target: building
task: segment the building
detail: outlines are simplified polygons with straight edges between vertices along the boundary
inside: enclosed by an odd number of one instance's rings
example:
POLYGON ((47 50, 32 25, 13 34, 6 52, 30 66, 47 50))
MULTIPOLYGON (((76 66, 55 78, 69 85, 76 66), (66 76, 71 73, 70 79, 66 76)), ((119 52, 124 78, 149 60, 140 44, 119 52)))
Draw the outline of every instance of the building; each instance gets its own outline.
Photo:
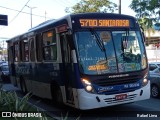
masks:
POLYGON ((155 26, 155 33, 151 33, 149 37, 147 33, 146 35, 146 48, 149 62, 150 61, 159 61, 160 63, 160 27, 155 26))

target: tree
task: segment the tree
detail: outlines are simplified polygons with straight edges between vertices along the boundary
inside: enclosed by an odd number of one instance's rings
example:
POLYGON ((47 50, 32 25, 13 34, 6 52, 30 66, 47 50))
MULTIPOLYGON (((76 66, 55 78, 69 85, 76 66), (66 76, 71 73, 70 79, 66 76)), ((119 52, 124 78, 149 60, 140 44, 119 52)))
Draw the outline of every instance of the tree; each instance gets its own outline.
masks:
POLYGON ((149 38, 150 36, 151 31, 153 34, 154 32, 154 25, 160 25, 159 21, 160 17, 160 2, 158 5, 158 0, 132 0, 132 2, 129 7, 136 12, 136 18, 137 18, 139 23, 143 28, 146 34, 147 32, 148 34, 149 38))
POLYGON ((81 0, 80 2, 75 5, 71 8, 71 11, 69 11, 69 8, 66 8, 66 12, 75 13, 79 13, 94 12, 105 12, 103 13, 110 12, 115 12, 113 11, 117 10, 117 4, 114 3, 109 1, 110 0, 81 0))

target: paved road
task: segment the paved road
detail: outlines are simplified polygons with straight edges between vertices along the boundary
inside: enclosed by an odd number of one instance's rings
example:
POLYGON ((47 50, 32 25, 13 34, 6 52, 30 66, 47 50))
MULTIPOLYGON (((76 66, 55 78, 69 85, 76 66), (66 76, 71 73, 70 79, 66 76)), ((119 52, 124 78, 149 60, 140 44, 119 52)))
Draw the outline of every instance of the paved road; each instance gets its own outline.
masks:
MULTIPOLYGON (((63 119, 66 115, 70 116, 69 119, 75 119, 80 118, 80 120, 91 120, 89 119, 96 120, 160 120, 160 98, 158 99, 151 98, 151 99, 146 100, 133 103, 129 104, 122 105, 104 108, 86 111, 82 111, 78 110, 65 106, 58 106, 54 104, 49 100, 43 99, 33 96, 31 100, 29 101, 33 104, 45 110, 51 115, 58 118, 63 116, 63 119)), ((3 89, 8 90, 6 91, 16 90, 19 96, 23 97, 23 94, 21 94, 20 90, 14 87, 10 84, 5 84, 3 87, 3 89)))

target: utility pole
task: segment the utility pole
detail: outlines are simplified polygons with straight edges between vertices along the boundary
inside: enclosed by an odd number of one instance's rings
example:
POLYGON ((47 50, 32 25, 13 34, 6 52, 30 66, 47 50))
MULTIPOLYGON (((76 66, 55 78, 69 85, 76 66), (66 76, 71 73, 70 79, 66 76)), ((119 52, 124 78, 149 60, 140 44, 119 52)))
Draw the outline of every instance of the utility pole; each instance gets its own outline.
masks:
POLYGON ((121 0, 119 0, 119 14, 121 14, 121 0))
POLYGON ((47 13, 45 10, 45 20, 46 22, 46 17, 47 13))
POLYGON ((30 8, 30 12, 31 20, 31 29, 32 27, 32 9, 37 8, 35 7, 31 7, 27 5, 25 6, 29 8, 30 8))

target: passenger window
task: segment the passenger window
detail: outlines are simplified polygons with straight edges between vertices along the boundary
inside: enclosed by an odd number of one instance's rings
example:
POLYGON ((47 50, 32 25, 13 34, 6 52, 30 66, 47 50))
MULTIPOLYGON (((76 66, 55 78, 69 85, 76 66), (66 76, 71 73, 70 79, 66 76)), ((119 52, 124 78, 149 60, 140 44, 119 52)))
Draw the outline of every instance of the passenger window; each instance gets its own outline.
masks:
POLYGON ((36 36, 36 56, 37 54, 36 58, 37 56, 37 61, 39 61, 39 62, 43 60, 42 53, 43 49, 42 51, 42 36, 43 35, 39 34, 36 36))
POLYGON ((34 38, 31 38, 30 41, 30 59, 33 63, 35 60, 35 49, 34 42, 34 38))
POLYGON ((19 47, 19 42, 18 42, 14 44, 14 58, 15 56, 14 60, 16 61, 19 61, 20 60, 19 47))
POLYGON ((22 53, 21 57, 22 55, 22 61, 26 62, 29 61, 29 49, 28 40, 24 39, 26 40, 23 40, 21 44, 22 53))
POLYGON ((56 60, 57 58, 57 51, 56 38, 56 34, 55 30, 51 30, 53 31, 50 31, 43 33, 43 50, 44 60, 56 60))
POLYGON ((149 64, 149 71, 152 71, 156 69, 157 67, 157 66, 153 64, 149 64))
POLYGON ((156 69, 155 73, 160 73, 160 68, 159 68, 157 69, 156 69))

